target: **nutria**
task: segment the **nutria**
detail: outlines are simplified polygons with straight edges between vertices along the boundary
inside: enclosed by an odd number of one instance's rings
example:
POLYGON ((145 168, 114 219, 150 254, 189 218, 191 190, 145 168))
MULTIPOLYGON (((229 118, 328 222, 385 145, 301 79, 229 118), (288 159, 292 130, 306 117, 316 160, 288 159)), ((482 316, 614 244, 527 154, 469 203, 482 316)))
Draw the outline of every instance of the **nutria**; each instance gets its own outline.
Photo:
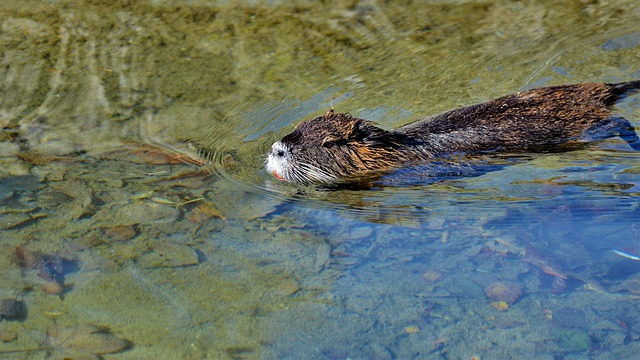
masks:
POLYGON ((353 117, 345 113, 334 113, 332 109, 322 116, 300 123, 295 130, 272 145, 265 168, 278 179, 302 183, 328 183, 363 176, 381 174, 404 167, 433 161, 457 154, 479 154, 493 152, 541 152, 561 149, 591 140, 621 135, 635 150, 640 150, 640 142, 632 126, 623 118, 610 116, 610 106, 631 91, 640 89, 640 80, 615 84, 589 83, 538 88, 502 97, 488 102, 456 109, 391 130, 383 130, 370 121, 353 117))

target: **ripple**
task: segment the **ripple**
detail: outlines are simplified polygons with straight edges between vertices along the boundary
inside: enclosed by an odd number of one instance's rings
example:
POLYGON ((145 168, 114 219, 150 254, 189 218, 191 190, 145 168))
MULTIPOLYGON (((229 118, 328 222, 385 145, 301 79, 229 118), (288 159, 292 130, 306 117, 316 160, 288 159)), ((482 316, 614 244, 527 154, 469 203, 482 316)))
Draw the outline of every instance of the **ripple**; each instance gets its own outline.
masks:
POLYGON ((351 96, 349 93, 341 94, 337 89, 329 88, 304 100, 287 100, 256 103, 246 108, 231 109, 225 113, 224 119, 216 121, 218 125, 209 128, 191 139, 208 159, 208 167, 215 177, 231 183, 233 188, 244 191, 263 198, 283 201, 299 191, 298 187, 276 181, 264 171, 265 159, 271 144, 287 133, 294 123, 301 121, 321 112, 351 96))

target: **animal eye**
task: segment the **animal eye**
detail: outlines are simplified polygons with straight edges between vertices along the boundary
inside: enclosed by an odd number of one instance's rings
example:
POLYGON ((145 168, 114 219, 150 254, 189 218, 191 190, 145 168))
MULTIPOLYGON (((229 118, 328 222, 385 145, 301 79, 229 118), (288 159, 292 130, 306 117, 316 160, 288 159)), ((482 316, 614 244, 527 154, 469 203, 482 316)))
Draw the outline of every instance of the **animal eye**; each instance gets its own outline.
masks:
POLYGON ((277 156, 279 157, 283 157, 284 155, 284 151, 281 150, 277 152, 277 156))

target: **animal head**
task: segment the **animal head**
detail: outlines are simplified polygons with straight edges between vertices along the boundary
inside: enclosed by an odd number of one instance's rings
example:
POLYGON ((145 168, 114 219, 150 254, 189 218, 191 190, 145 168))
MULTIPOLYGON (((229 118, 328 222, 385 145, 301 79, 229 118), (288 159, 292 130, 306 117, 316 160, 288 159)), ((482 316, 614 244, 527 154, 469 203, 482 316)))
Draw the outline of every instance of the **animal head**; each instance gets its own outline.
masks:
POLYGON ((305 121, 296 126, 295 130, 272 145, 268 157, 266 165, 266 170, 280 180, 302 183, 326 183, 349 177, 387 170, 394 167, 396 142, 396 135, 377 127, 371 121, 355 118, 345 113, 335 113, 331 110, 324 115, 310 120, 305 121))

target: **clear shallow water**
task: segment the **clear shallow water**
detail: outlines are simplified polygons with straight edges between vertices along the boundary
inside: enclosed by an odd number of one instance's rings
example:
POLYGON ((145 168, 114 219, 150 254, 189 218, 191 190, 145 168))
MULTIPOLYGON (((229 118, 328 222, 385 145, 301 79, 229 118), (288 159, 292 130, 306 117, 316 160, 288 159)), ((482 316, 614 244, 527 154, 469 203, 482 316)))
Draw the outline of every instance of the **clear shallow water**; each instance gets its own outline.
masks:
MULTIPOLYGON (((0 330, 17 338, 1 344, 2 356, 16 359, 105 353, 105 344, 83 336, 77 325, 107 325, 115 336, 131 341, 132 348, 104 358, 478 358, 628 358, 638 353, 638 262, 615 254, 614 249, 638 256, 640 249, 638 196, 640 156, 615 138, 569 153, 535 155, 517 160, 489 158, 478 176, 432 178, 363 190, 333 190, 283 185, 261 170, 268 147, 301 120, 322 113, 331 105, 392 129, 416 118, 536 86, 585 81, 614 81, 640 78, 638 41, 640 12, 632 0, 585 5, 581 2, 439 2, 388 6, 374 2, 320 4, 247 3, 239 4, 142 2, 135 5, 24 1, 2 10, 1 159, 0 205, 1 215, 0 298, 23 300, 27 311, 14 320, 3 312, 0 330), (202 174, 196 166, 181 163, 170 150, 184 138, 194 139, 210 150, 213 160, 202 174), (55 326, 71 330, 73 341, 60 341, 49 330, 55 326), (51 272, 63 293, 44 286, 52 281, 51 272), (19 257, 26 252, 38 260, 31 265, 19 257), (54 259, 64 264, 58 273, 54 259)), ((640 127, 640 101, 636 96, 620 104, 616 111, 640 127)))

